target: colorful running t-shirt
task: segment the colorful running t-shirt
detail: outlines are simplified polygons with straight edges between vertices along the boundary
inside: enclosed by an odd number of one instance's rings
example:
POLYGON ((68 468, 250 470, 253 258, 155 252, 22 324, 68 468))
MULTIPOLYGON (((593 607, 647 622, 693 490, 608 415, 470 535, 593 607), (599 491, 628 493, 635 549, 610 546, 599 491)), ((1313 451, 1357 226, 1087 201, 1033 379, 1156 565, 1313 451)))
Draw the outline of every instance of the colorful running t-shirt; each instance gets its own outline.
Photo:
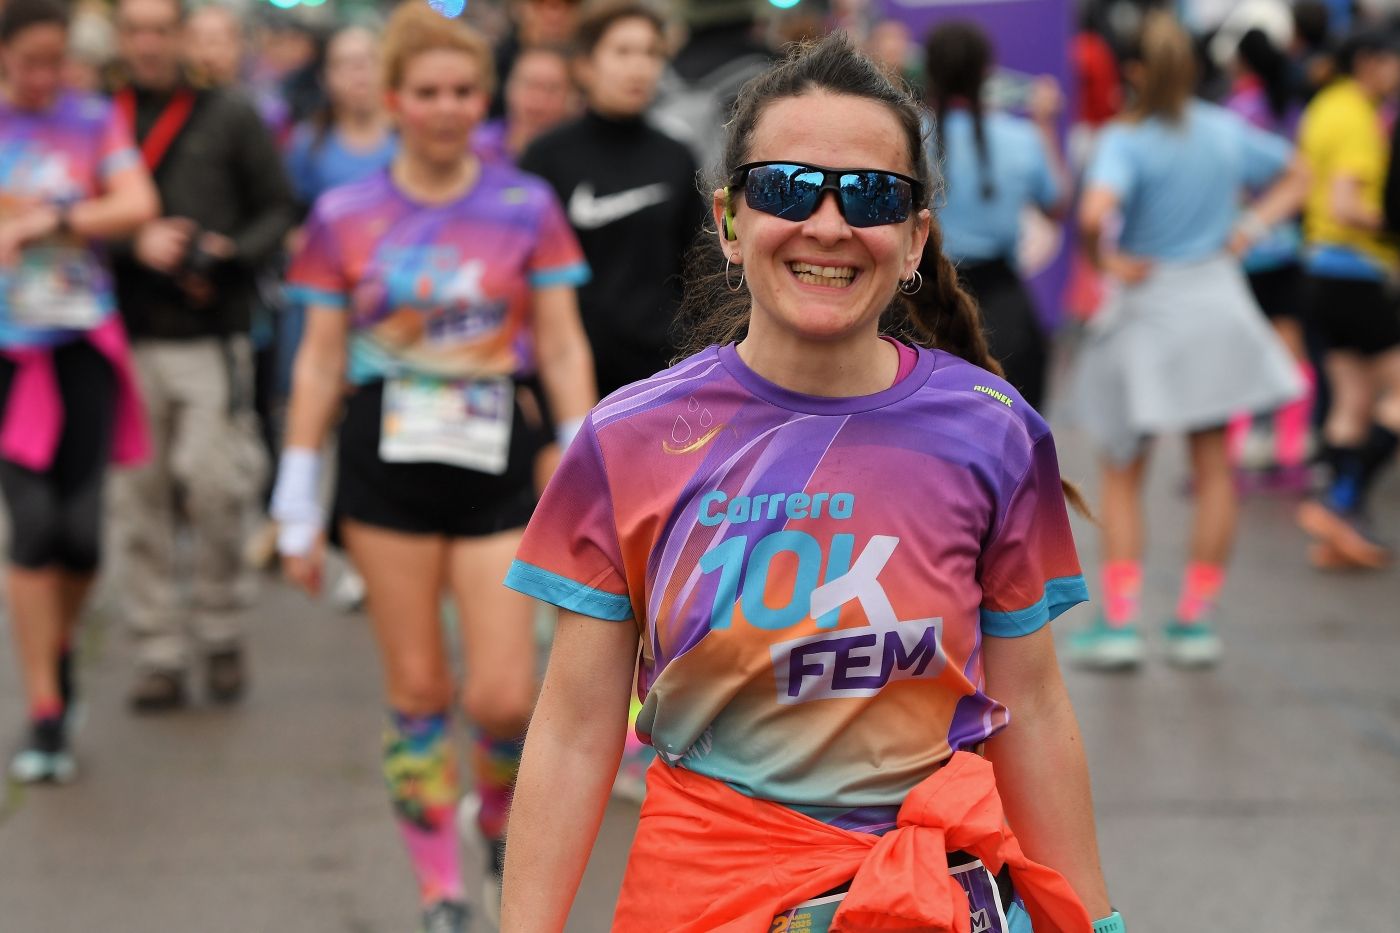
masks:
POLYGON ((1359 183, 1361 202, 1380 213, 1390 154, 1388 136, 1379 106, 1371 100, 1354 80, 1347 78, 1334 82, 1315 97, 1304 112, 1299 131, 1299 150, 1310 168, 1310 189, 1304 209, 1304 236, 1309 252, 1307 266, 1317 274, 1348 278, 1384 279, 1400 256, 1389 237, 1352 227, 1336 219, 1332 210, 1333 191, 1338 177, 1348 177, 1359 183))
POLYGON ((581 250, 549 185, 506 165, 483 163, 477 183, 463 197, 441 206, 413 202, 394 185, 387 171, 326 193, 316 203, 306 225, 306 242, 288 270, 288 294, 304 305, 346 310, 351 315, 350 380, 357 385, 408 372, 447 377, 529 375, 535 366, 531 323, 532 290, 584 284, 590 275, 581 250))
MULTIPOLYGON (((0 98, 0 219, 34 202, 69 203, 100 196, 110 176, 139 164, 139 156, 126 126, 106 99, 64 92, 47 111, 18 110, 0 98)), ((27 247, 14 267, 0 269, 0 347, 46 347, 68 342, 115 312, 115 293, 105 257, 96 247, 75 238, 59 236, 27 247)))
POLYGON ((794 393, 758 377, 731 346, 708 349, 601 402, 569 449, 528 527, 506 585, 566 609, 609 621, 637 620, 642 644, 637 691, 644 704, 635 728, 666 762, 725 781, 746 794, 783 803, 852 828, 883 826, 908 792, 956 750, 973 748, 1008 724, 1009 711, 984 691, 983 638, 1026 636, 1087 597, 1064 504, 1054 444, 1046 423, 1004 381, 949 354, 921 349, 911 374, 884 392, 856 398, 822 398, 794 393))

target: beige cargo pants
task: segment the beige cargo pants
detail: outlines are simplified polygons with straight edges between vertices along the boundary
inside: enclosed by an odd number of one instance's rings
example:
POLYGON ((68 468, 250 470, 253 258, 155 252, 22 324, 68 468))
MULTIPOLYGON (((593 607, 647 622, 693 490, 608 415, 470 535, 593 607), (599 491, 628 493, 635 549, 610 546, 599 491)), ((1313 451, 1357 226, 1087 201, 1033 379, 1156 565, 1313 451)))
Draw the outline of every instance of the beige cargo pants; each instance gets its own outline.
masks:
POLYGON ((242 559, 243 546, 268 469, 252 406, 252 349, 247 337, 182 341, 144 340, 134 342, 134 356, 150 425, 153 459, 138 469, 118 473, 112 489, 112 516, 117 544, 117 591, 124 595, 129 624, 136 643, 137 664, 143 671, 183 672, 197 656, 241 645, 241 615, 252 601, 254 582, 242 559))

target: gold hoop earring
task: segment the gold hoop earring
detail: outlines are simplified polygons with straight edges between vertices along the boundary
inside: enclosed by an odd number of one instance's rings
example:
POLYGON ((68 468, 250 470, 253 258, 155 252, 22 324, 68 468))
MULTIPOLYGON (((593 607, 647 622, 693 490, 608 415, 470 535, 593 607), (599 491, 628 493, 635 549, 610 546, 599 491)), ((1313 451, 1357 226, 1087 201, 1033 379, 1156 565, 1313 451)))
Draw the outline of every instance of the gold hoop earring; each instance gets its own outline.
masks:
POLYGON ((899 283, 899 290, 906 295, 913 295, 919 292, 923 285, 923 277, 920 271, 916 269, 909 279, 903 280, 899 283))
POLYGON ((730 270, 732 261, 731 257, 726 256, 725 274, 724 272, 726 287, 732 292, 736 293, 743 290, 745 283, 745 278, 743 270, 741 265, 741 272, 738 284, 734 285, 731 280, 730 270))

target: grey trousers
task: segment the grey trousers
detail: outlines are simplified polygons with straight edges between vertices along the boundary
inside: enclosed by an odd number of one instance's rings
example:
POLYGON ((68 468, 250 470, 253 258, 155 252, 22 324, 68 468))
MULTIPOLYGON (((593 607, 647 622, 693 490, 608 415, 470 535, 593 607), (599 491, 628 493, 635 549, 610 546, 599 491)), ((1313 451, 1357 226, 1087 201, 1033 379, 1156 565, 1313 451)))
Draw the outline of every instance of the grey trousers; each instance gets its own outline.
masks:
POLYGON ((252 352, 247 337, 182 341, 142 340, 134 343, 134 355, 151 430, 152 460, 140 468, 116 475, 111 504, 119 567, 118 589, 125 597, 128 622, 136 644, 137 663, 142 670, 182 671, 197 654, 240 646, 242 631, 240 617, 251 602, 255 583, 242 558, 245 538, 268 467, 252 406, 252 352))

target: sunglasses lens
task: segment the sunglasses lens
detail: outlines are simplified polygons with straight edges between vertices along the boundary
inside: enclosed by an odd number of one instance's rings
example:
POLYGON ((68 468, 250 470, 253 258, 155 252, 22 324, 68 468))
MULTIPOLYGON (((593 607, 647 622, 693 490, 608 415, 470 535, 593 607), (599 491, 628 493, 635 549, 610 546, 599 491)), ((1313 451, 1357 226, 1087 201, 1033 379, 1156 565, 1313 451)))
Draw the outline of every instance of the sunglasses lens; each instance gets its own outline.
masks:
POLYGON ((750 169, 745 182, 745 201, 750 208, 791 221, 802 221, 811 216, 819 200, 823 179, 822 173, 797 165, 765 165, 750 169))
POLYGON ((854 227, 867 227, 900 223, 908 218, 913 198, 911 186, 902 179, 884 172, 869 171, 844 174, 840 177, 841 200, 847 222, 854 227))

